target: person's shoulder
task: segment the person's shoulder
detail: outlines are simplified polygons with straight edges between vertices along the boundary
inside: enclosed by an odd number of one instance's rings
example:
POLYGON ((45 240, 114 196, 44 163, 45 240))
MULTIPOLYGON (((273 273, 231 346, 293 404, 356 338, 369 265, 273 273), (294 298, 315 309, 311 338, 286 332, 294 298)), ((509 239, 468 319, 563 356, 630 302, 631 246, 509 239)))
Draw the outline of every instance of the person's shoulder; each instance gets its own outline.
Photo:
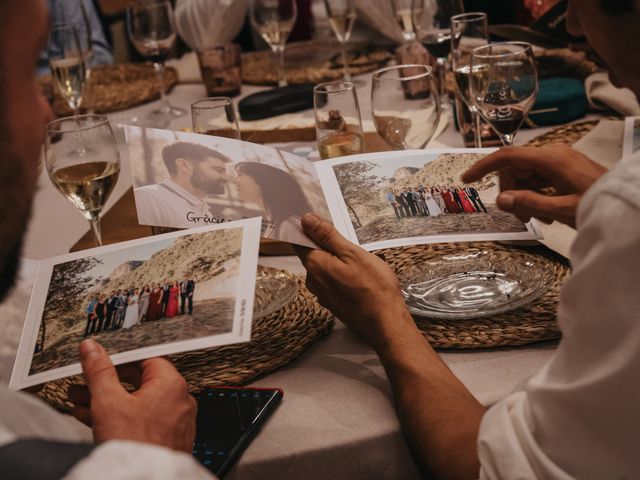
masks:
POLYGON ((597 181, 587 193, 584 199, 584 203, 595 200, 599 195, 604 194, 615 196, 623 200, 635 209, 640 210, 640 152, 622 159, 607 173, 597 181))

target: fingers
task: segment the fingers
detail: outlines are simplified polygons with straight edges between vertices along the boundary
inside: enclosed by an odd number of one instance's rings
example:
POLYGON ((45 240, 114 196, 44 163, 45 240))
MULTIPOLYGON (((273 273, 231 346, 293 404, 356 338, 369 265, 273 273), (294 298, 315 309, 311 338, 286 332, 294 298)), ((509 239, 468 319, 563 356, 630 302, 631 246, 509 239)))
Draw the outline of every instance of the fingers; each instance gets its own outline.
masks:
POLYGON ((163 357, 154 358, 143 360, 140 364, 141 370, 140 387, 140 391, 151 385, 155 382, 161 381, 160 382, 183 386, 187 385, 183 378, 173 365, 171 361, 163 357))
POLYGON ((135 363, 133 364, 129 364, 117 366, 116 368, 120 381, 134 386, 136 389, 140 387, 141 381, 141 368, 139 363, 135 363))
POLYGON ((481 180, 485 176, 490 173, 501 170, 508 167, 519 168, 529 168, 540 171, 538 173, 543 173, 544 169, 552 166, 548 164, 548 160, 544 149, 531 147, 518 147, 514 148, 503 148, 483 158, 475 164, 462 175, 462 180, 466 183, 470 183, 481 180))
POLYGON ((80 353, 81 365, 88 388, 93 397, 116 397, 126 393, 119 381, 116 370, 104 348, 96 342, 92 340, 85 340, 80 345, 79 349, 80 353))
POLYGON ((71 385, 68 391, 68 400, 73 403, 77 406, 83 406, 89 408, 91 400, 91 395, 87 386, 83 385, 71 385))
POLYGON ((575 215, 578 203, 580 199, 580 195, 568 195, 552 197, 526 190, 504 191, 498 196, 497 201, 498 206, 503 210, 515 214, 519 218, 526 221, 532 217, 539 218, 545 220, 557 220, 572 226, 575 224, 575 215))
POLYGON ((352 251, 354 245, 343 237, 335 228, 332 224, 325 220, 314 214, 305 214, 302 219, 301 223, 305 234, 314 241, 322 248, 339 257, 344 256, 352 251))

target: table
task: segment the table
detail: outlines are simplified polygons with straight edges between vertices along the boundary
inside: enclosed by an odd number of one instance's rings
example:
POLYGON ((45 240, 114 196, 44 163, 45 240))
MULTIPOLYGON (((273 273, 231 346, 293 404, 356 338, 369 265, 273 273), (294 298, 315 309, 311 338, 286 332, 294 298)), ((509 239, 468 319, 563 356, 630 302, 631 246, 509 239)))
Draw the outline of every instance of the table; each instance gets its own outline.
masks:
MULTIPOLYGON (((334 331, 327 337, 319 341, 295 361, 253 384, 259 386, 276 386, 285 390, 285 400, 227 478, 305 478, 309 479, 322 478, 397 478, 410 479, 419 477, 413 463, 394 412, 390 390, 385 374, 375 353, 337 321, 334 331)), ((443 352, 442 357, 452 370, 484 405, 489 405, 503 398, 527 380, 553 355, 554 347, 552 343, 522 347, 470 352, 443 352)), ((31 258, 43 258, 67 252, 87 231, 87 223, 68 201, 56 192, 44 172, 41 176, 31 224, 26 239, 24 255, 31 258)), ((178 85, 169 96, 172 103, 184 106, 205 95, 204 86, 194 85, 178 85)), ((130 189, 131 183, 126 152, 122 147, 122 169, 121 178, 107 207, 110 211, 130 189)), ((302 274, 302 266, 296 257, 261 258, 260 263, 302 274)), ((109 116, 115 125, 154 108, 155 104, 149 104, 109 116)), ((451 147, 463 147, 460 136, 451 125, 437 141, 451 147)), ((368 86, 359 91, 364 121, 370 120, 368 86)), ((545 129, 523 130, 517 141, 523 143, 543 133, 545 129)), ((113 220, 132 221, 132 212, 114 210, 113 220)), ((91 432, 70 417, 70 422, 89 440, 91 432)), ((26 310, 25 296, 26 281, 15 308, 26 310)), ((176 129, 189 126, 189 117, 175 120, 171 126, 176 129)), ((110 236, 111 224, 105 223, 105 238, 110 236)), ((259 90, 256 86, 243 89, 245 94, 259 90)), ((312 118, 312 112, 304 112, 302 118, 312 118)), ((121 128, 117 133, 121 140, 121 128)))

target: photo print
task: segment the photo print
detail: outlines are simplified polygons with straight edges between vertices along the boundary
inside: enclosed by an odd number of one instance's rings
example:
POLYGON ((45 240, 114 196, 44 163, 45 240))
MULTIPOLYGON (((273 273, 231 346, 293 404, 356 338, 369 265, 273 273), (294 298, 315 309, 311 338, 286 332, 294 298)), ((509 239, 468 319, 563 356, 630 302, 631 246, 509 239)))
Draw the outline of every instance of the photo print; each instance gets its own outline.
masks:
POLYGON ((248 341, 250 337, 260 230, 260 218, 177 232, 76 253, 40 262, 11 382, 12 388, 22 388, 81 372, 77 347, 84 339, 91 338, 103 345, 116 365, 155 356, 248 341))
POLYGON ((179 228, 188 228, 259 216, 263 217, 262 237, 310 246, 315 246, 302 232, 300 220, 305 213, 313 212, 328 218, 329 212, 312 162, 296 155, 269 147, 231 139, 198 134, 125 126, 139 224, 179 228))
POLYGON ((625 126, 623 148, 623 156, 627 157, 635 154, 640 151, 640 117, 627 117, 625 121, 625 126))

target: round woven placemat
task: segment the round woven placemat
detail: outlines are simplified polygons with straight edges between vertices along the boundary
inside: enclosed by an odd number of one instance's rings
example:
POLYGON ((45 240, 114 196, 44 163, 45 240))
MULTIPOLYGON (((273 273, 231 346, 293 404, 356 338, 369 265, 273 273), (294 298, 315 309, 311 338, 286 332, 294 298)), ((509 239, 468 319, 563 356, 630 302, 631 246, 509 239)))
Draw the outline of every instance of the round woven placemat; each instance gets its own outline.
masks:
MULTIPOLYGON (((528 253, 541 256, 551 261, 554 269, 555 281, 544 295, 527 305, 510 311, 488 317, 465 320, 449 320, 414 317, 417 325, 425 337, 434 348, 449 349, 472 349, 522 345, 560 338, 560 333, 556 320, 556 310, 559 292, 565 279, 570 272, 570 267, 564 258, 543 247, 525 247, 528 253)), ((379 251, 395 271, 402 282, 412 267, 433 258, 446 254, 462 254, 466 251, 482 249, 490 249, 499 255, 503 254, 508 262, 508 252, 520 247, 508 246, 491 242, 476 243, 440 244, 389 249, 379 251)))
POLYGON ((535 138, 526 144, 529 146, 539 147, 556 143, 561 143, 569 145, 572 145, 580 140, 598 125, 599 120, 590 120, 561 126, 535 138))
MULTIPOLYGON (((86 90, 82 108, 83 111, 92 111, 96 113, 107 113, 133 107, 160 98, 157 76, 152 65, 148 64, 139 64, 126 63, 114 65, 92 67, 88 88, 86 90)), ((53 85, 51 76, 44 76, 39 79, 41 88, 45 94, 52 102, 54 111, 60 116, 67 116, 73 113, 66 102, 57 92, 53 85)), ((166 92, 170 91, 179 81, 176 69, 169 67, 165 69, 164 80, 166 92)))
MULTIPOLYGON (((263 375, 288 363, 305 351, 314 341, 328 333, 333 325, 333 316, 318 304, 313 295, 306 289, 303 279, 286 272, 277 270, 282 274, 287 275, 296 289, 293 299, 276 312, 253 320, 251 342, 196 351, 170 356, 174 363, 187 382, 190 391, 195 392, 205 386, 236 385, 244 384, 259 376, 263 375)), ((66 401, 68 387, 73 384, 84 384, 83 376, 77 375, 47 383, 40 393, 41 397, 55 408, 66 410, 72 406, 66 401)), ((261 295, 256 298, 256 302, 269 302, 268 296, 261 295)))

